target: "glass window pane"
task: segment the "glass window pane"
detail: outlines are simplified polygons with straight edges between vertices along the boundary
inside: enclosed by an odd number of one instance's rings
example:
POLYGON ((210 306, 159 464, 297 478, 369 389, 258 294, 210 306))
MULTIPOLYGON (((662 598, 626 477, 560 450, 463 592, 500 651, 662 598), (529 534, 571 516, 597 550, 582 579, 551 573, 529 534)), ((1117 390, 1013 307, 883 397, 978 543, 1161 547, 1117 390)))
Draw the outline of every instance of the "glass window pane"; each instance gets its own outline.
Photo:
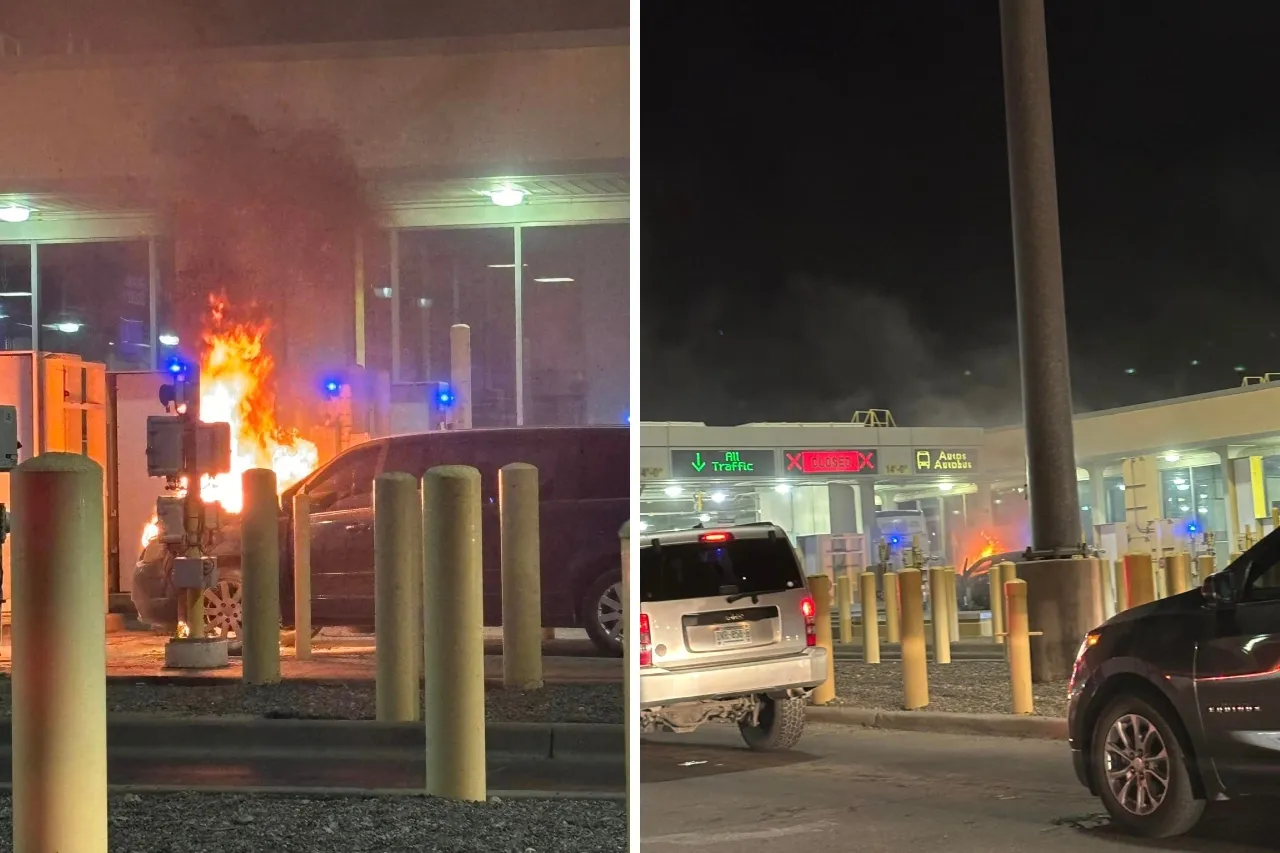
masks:
POLYGON ((514 273, 514 231, 510 228, 484 229, 440 229, 399 232, 400 294, 400 370, 397 382, 446 382, 450 375, 450 328, 455 324, 468 324, 471 329, 472 371, 472 417, 475 428, 516 425, 514 273))
POLYGON ((365 365, 368 369, 387 371, 391 370, 392 322, 391 301, 392 293, 390 232, 379 231, 366 236, 363 241, 365 332, 365 365))
POLYGON ((0 348, 7 350, 26 350, 32 348, 32 328, 30 286, 31 271, 30 266, 30 247, 26 244, 0 244, 0 348))
POLYGON ((1109 476, 1105 478, 1107 505, 1107 518, 1110 523, 1122 523, 1126 521, 1126 507, 1124 482, 1122 476, 1109 476))
POLYGON ((613 424, 626 423, 629 394, 629 225, 621 223, 522 228, 525 422, 532 425, 613 424))
POLYGON ((1166 468, 1160 472, 1161 478, 1162 514, 1164 518, 1187 521, 1194 516, 1190 468, 1186 467, 1166 468))
POLYGON ((145 240, 97 243, 45 244, 38 247, 39 281, 39 321, 41 325, 41 350, 77 354, 90 361, 105 363, 109 370, 146 370, 151 364, 149 316, 149 267, 148 244, 145 240))

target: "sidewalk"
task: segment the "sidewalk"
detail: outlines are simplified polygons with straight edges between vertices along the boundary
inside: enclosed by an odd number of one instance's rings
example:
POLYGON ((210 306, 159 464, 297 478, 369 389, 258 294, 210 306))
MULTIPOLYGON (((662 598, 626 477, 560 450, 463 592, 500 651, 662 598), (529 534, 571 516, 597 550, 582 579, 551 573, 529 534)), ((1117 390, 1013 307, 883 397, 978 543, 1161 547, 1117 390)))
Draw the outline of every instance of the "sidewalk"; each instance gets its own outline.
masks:
MULTIPOLYGON (((167 637, 156 633, 136 631, 125 631, 106 635, 108 678, 114 681, 166 681, 179 684, 194 678, 195 684, 213 679, 239 679, 241 675, 240 658, 232 657, 230 666, 224 669, 195 671, 166 669, 164 665, 164 647, 167 637)), ((368 637, 320 637, 313 650, 313 659, 300 661, 295 658, 293 648, 281 647, 281 673, 285 680, 328 682, 355 681, 372 681, 376 674, 374 649, 368 637)), ((622 683, 624 671, 621 658, 543 656, 544 678, 547 683, 573 684, 622 683)), ((502 659, 500 655, 485 655, 485 679, 502 679, 502 659)), ((7 634, 0 648, 0 675, 7 677, 11 668, 10 647, 7 634)))

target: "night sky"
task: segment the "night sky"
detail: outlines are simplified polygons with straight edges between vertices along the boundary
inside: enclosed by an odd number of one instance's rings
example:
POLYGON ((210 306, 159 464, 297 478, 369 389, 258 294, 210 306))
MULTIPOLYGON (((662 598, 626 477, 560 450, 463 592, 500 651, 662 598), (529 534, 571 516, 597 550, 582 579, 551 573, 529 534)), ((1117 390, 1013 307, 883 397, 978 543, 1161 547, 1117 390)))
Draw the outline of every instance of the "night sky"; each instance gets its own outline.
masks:
MULTIPOLYGON (((641 377, 643 419, 730 424, 761 420, 847 421, 856 409, 890 407, 900 425, 989 425, 1021 422, 998 7, 996 0, 931 0, 794 7, 793 18, 733 2, 649 3, 642 7, 641 377)), ((1067 309, 1076 412, 1094 410, 1238 386, 1242 375, 1280 370, 1280 140, 1274 50, 1280 3, 1048 0, 1048 33, 1067 309)))

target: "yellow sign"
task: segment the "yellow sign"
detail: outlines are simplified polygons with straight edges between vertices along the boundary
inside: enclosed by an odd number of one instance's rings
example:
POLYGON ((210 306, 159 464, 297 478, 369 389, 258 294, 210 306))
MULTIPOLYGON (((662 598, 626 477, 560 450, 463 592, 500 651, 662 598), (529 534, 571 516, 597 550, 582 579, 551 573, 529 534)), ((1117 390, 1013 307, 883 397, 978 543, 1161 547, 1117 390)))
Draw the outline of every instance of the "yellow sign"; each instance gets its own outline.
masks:
POLYGON ((916 449, 915 454, 915 465, 916 473, 925 473, 942 472, 946 473, 963 472, 973 472, 977 466, 977 454, 973 451, 944 449, 916 449))

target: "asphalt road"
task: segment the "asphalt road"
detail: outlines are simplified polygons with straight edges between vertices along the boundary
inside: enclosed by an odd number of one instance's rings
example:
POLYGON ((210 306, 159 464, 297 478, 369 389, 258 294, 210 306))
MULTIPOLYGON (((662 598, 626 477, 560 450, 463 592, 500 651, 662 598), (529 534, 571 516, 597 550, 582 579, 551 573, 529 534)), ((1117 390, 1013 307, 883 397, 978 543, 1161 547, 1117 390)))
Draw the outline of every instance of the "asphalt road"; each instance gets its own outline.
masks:
POLYGON ((641 834, 644 853, 741 851, 745 849, 858 851, 862 853, 924 853, 1092 853, 1096 851, 1196 851, 1200 853, 1242 853, 1280 849, 1274 802, 1260 801, 1222 804, 1212 810, 1192 837, 1151 843, 1121 835, 1108 825, 1102 807, 1076 781, 1065 746, 1062 742, 894 732, 811 725, 795 752, 765 756, 747 751, 733 727, 709 726, 686 736, 664 735, 645 738, 641 753, 641 834))

